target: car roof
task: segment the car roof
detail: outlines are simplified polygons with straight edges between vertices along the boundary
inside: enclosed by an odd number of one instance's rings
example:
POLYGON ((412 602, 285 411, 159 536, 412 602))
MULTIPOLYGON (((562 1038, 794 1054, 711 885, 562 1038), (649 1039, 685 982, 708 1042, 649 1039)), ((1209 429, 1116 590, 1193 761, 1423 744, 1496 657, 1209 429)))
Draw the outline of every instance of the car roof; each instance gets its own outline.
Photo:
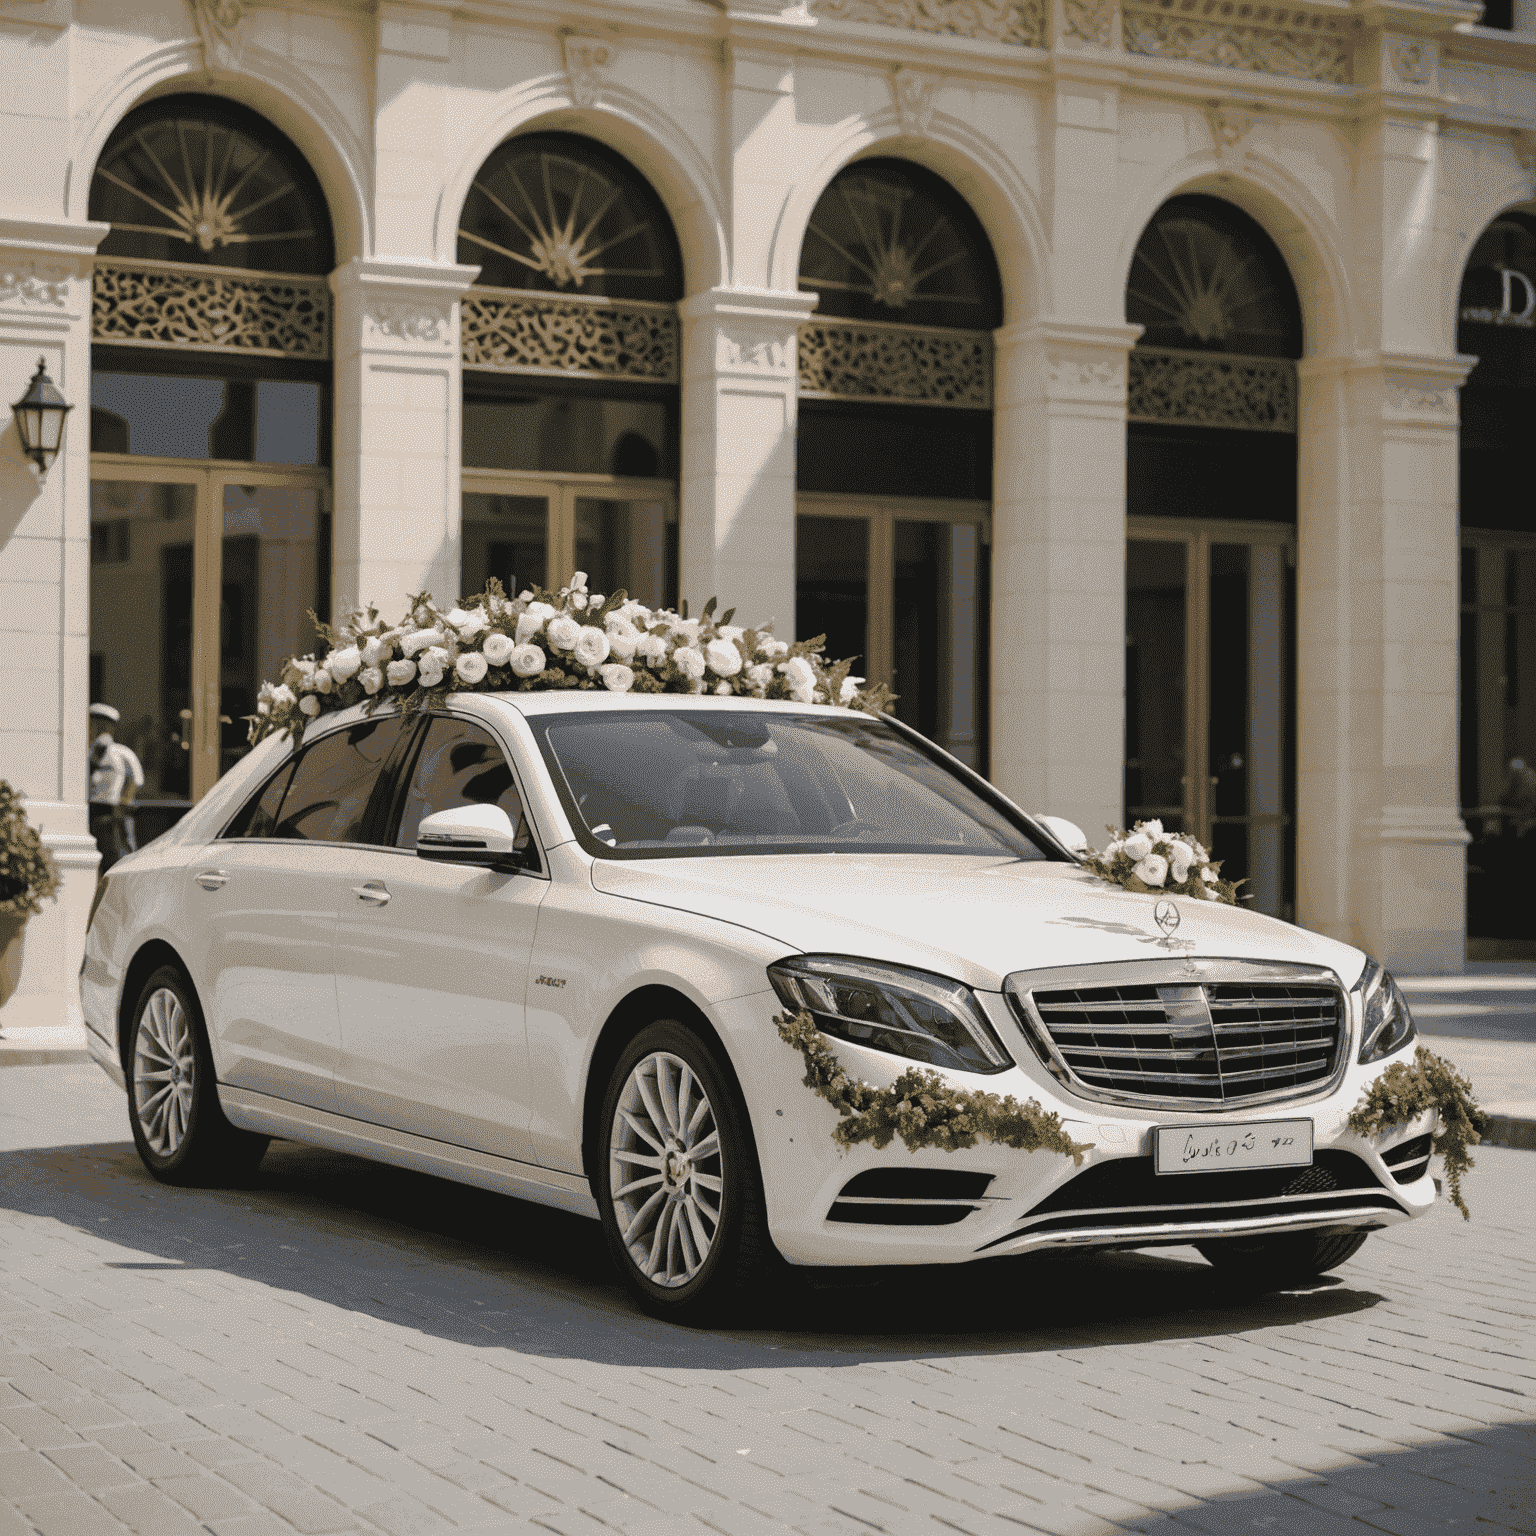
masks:
POLYGON ((508 705, 525 716, 531 716, 598 711, 741 712, 795 715, 817 714, 844 719, 862 713, 843 706, 819 705, 736 696, 624 693, 570 689, 452 695, 451 700, 472 697, 508 705))

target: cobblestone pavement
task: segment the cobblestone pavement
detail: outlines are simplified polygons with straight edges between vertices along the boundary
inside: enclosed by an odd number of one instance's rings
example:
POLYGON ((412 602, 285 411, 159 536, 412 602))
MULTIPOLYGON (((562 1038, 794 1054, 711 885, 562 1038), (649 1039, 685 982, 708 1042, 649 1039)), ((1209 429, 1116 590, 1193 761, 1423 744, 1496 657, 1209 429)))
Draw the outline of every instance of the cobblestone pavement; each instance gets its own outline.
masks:
POLYGON ((611 1278, 595 1224, 341 1156, 276 1144, 252 1189, 204 1192, 161 1188, 140 1169, 117 1093, 93 1066, 44 1066, 0 1073, 0 1536, 331 1533, 552 1532, 567 1536, 943 1533, 1391 1533, 1536 1531, 1536 1153, 1484 1148, 1468 1181, 1472 1223, 1442 1205, 1421 1222, 1373 1236, 1357 1259, 1316 1289, 1245 1301, 1222 1294, 1192 1250, 1011 1261, 790 1303, 756 1329, 709 1336, 657 1324, 633 1312, 611 1278))

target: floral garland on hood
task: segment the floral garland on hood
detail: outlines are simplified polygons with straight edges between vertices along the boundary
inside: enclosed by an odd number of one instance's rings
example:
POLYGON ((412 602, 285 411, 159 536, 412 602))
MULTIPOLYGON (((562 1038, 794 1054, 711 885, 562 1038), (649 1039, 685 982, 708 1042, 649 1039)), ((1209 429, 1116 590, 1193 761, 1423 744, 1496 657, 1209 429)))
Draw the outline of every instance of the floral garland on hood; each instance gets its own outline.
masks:
POLYGON ((558 591, 530 587, 509 599, 498 581, 447 611, 438 607, 427 592, 411 597, 406 618, 390 626, 373 607, 352 611, 333 627, 311 616, 327 652, 288 659, 277 682, 263 683, 248 733, 252 745, 275 731, 300 736, 309 720, 355 705, 397 701, 405 715, 432 708, 450 693, 583 688, 622 693, 710 694, 842 705, 878 714, 894 697, 883 685, 863 689, 864 678, 851 676, 851 661, 828 662, 821 653, 826 637, 791 643, 773 637, 770 626, 746 627, 733 624, 734 608, 716 616, 717 600, 711 597, 699 619, 667 609, 651 609, 618 591, 608 596, 588 592, 586 572, 578 572, 558 591))
POLYGON ((1129 834, 1110 826, 1111 840, 1102 853, 1089 849, 1082 862, 1093 874, 1137 894, 1172 894, 1236 905, 1238 883, 1221 879, 1219 861, 1213 861, 1204 846, 1193 837, 1165 832, 1160 819, 1138 822, 1129 834))

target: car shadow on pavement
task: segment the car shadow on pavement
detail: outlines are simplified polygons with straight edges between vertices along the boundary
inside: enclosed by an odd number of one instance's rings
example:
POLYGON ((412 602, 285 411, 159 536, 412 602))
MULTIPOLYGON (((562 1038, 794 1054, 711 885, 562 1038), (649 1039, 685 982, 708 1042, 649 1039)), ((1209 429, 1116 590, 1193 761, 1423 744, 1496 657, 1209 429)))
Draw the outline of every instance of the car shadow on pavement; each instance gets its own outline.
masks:
POLYGON ((1255 1297, 1233 1293, 1191 1249, 1035 1256, 886 1272, 795 1272, 799 1284, 778 1287, 752 1327, 701 1333, 653 1321, 636 1310, 614 1275, 597 1223, 519 1200, 342 1154, 276 1141, 248 1186, 231 1189, 178 1189, 156 1184, 126 1141, 0 1152, 0 1189, 5 1207, 91 1235, 81 1262, 100 1251, 95 1286, 134 1276, 175 1283, 175 1273, 217 1271, 250 1283, 460 1342, 609 1364, 693 1366, 729 1370, 831 1361, 1028 1352, 1193 1338, 1301 1324, 1369 1309, 1384 1298, 1345 1271, 1304 1290, 1255 1297))

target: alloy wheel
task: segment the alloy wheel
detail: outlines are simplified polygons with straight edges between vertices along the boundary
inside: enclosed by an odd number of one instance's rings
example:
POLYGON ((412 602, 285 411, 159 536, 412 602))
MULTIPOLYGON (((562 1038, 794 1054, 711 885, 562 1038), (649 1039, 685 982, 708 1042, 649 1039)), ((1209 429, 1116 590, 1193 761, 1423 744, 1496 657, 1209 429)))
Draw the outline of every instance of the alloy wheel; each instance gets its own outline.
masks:
POLYGON ((196 1071, 196 1051, 192 1024, 175 992, 162 987, 150 995, 141 1015, 134 1048, 133 1077, 135 1108, 147 1144, 159 1158, 174 1157, 185 1139, 193 1106, 196 1071))
POLYGON ((688 1063, 671 1052, 657 1051, 643 1057, 633 1067, 618 1098, 610 1133, 609 1189, 620 1238, 638 1272, 656 1286, 672 1289, 688 1284, 703 1267, 718 1234, 722 1210, 723 1174, 719 1129, 705 1087, 688 1063))

